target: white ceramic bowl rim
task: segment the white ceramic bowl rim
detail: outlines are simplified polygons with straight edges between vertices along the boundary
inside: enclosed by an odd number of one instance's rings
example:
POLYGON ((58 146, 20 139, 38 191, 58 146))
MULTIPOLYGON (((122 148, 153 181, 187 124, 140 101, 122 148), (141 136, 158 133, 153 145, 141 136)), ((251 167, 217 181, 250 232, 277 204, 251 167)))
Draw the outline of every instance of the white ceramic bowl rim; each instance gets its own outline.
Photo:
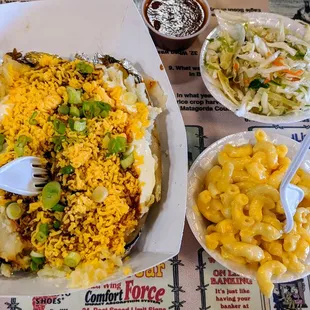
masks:
MULTIPOLYGON (((223 258, 218 251, 210 250, 205 246, 205 235, 208 222, 199 212, 195 206, 198 193, 203 190, 204 177, 209 169, 216 164, 218 152, 228 143, 235 145, 241 145, 247 143, 254 144, 254 132, 242 132, 231 135, 219 140, 211 145, 200 154, 189 170, 188 179, 187 213, 186 214, 187 220, 192 231, 197 240, 205 251, 219 263, 226 268, 244 277, 255 280, 255 272, 242 265, 233 262, 223 258)), ((273 133, 268 133, 271 142, 278 144, 285 144, 289 147, 288 157, 292 158, 295 155, 299 148, 299 143, 285 136, 273 133)), ((296 274, 288 272, 281 277, 273 278, 273 282, 279 283, 283 282, 287 282, 303 278, 310 274, 310 254, 305 262, 308 264, 303 274, 296 274)), ((310 174, 310 152, 301 167, 310 174)))
MULTIPOLYGON (((205 85, 209 91, 212 96, 220 103, 228 109, 235 113, 237 112, 238 106, 231 101, 220 89, 210 82, 210 77, 207 72, 204 65, 204 60, 207 49, 209 43, 209 39, 217 37, 219 31, 219 27, 215 27, 209 34, 205 40, 202 47, 200 54, 200 69, 202 78, 205 85)), ((271 13, 245 13, 249 18, 251 24, 274 26, 282 19, 285 26, 287 28, 294 33, 301 35, 303 35, 305 31, 305 26, 300 23, 296 21, 283 16, 271 13)), ((281 124, 298 122, 306 119, 310 118, 310 110, 305 112, 301 111, 298 111, 294 113, 281 116, 268 116, 247 112, 241 117, 254 121, 271 124, 281 124)))

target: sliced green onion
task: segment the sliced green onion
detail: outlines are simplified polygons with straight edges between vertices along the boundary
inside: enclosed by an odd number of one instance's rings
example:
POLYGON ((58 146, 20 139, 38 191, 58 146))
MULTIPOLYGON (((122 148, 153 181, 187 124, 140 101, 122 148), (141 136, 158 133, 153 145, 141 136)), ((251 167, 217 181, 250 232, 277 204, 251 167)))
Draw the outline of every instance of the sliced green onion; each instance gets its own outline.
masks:
POLYGON ((73 131, 74 129, 74 120, 70 118, 69 120, 68 118, 68 123, 71 130, 73 131))
POLYGON ((101 113, 101 110, 98 104, 95 103, 94 106, 93 110, 94 112, 94 117, 98 117, 101 113))
POLYGON ((74 130, 80 132, 85 130, 86 128, 86 121, 84 120, 79 120, 81 121, 75 120, 74 123, 74 130))
MULTIPOLYGON (((86 101, 88 102, 83 102, 82 108, 83 114, 85 117, 89 119, 94 117, 95 111, 94 112, 95 108, 95 104, 92 102, 86 101)), ((100 109, 99 112, 100 114, 100 109)))
POLYGON ((66 140, 66 136, 53 136, 52 138, 52 142, 55 144, 57 144, 62 142, 66 140))
POLYGON ((18 219, 22 216, 23 212, 23 210, 18 203, 14 202, 12 203, 10 203, 6 208, 6 213, 8 217, 9 218, 13 220, 17 220, 18 219))
POLYGON ((127 105, 132 105, 136 103, 137 101, 137 95, 133 92, 128 92, 124 93, 122 97, 122 101, 127 105))
POLYGON ((109 114, 109 112, 107 111, 102 111, 100 114, 101 117, 106 118, 109 114))
POLYGON ((31 257, 44 258, 44 255, 40 253, 33 251, 31 251, 30 255, 31 257))
POLYGON ((94 71, 93 67, 89 64, 86 64, 88 63, 81 61, 83 62, 79 62, 76 66, 76 69, 81 73, 85 74, 89 74, 93 72, 94 71))
POLYGON ((65 206, 64 206, 60 204, 56 204, 56 205, 52 207, 52 210, 56 212, 64 212, 65 206))
POLYGON ((64 214, 65 213, 61 212, 57 211, 59 212, 54 212, 54 216, 56 220, 62 221, 64 214))
POLYGON ((96 101, 96 102, 99 107, 101 111, 105 111, 107 112, 111 111, 112 108, 110 104, 100 101, 96 101))
POLYGON ((40 258, 36 257, 31 257, 32 263, 33 261, 36 265, 40 265, 43 264, 45 260, 44 257, 40 258))
POLYGON ((18 157, 19 157, 23 156, 24 152, 24 147, 25 147, 27 143, 32 141, 32 139, 24 135, 20 135, 22 136, 19 136, 14 146, 14 150, 16 153, 18 157))
POLYGON ((125 137, 121 136, 117 136, 117 137, 111 139, 108 145, 108 149, 111 154, 119 153, 121 152, 125 152, 126 150, 127 145, 127 141, 125 137))
POLYGON ((261 88, 268 88, 269 86, 270 85, 266 83, 265 84, 263 79, 255 79, 251 81, 248 87, 251 89, 259 90, 257 89, 261 88))
POLYGON ((112 108, 109 104, 104 102, 98 101, 87 101, 83 102, 82 110, 85 117, 89 119, 95 117, 100 116, 104 117, 108 116, 109 112, 112 108))
POLYGON ((105 135, 102 141, 102 146, 104 149, 108 149, 109 141, 110 143, 110 138, 108 134, 106 135, 105 135))
POLYGON ((60 105, 58 108, 58 113, 65 115, 67 115, 69 113, 69 109, 68 105, 60 105))
POLYGON ((62 170, 60 170, 61 174, 62 174, 64 175, 73 173, 75 171, 74 167, 70 166, 72 165, 67 165, 69 166, 66 166, 60 169, 62 170))
POLYGON ((55 144, 54 149, 55 152, 58 152, 62 150, 62 145, 60 144, 55 144))
POLYGON ((61 221, 57 220, 53 223, 53 227, 58 230, 59 229, 61 225, 61 221))
POLYGON ((34 262, 32 261, 30 265, 31 272, 32 271, 34 271, 35 272, 39 270, 38 265, 34 262))
POLYGON ((5 136, 2 134, 0 134, 0 153, 3 149, 3 146, 5 142, 5 136))
POLYGON ((76 88, 70 87, 69 86, 65 89, 67 90, 68 98, 68 102, 71 104, 77 104, 82 103, 81 96, 81 91, 79 90, 74 89, 76 88))
POLYGON ((48 183, 44 186, 44 187, 42 191, 42 201, 44 209, 50 209, 56 205, 59 201, 61 196, 61 187, 59 183, 55 181, 53 181, 48 183))
POLYGON ((76 117, 80 117, 80 112, 78 108, 74 106, 72 106, 71 105, 69 114, 74 117, 74 116, 76 117))
POLYGON ((99 187, 96 187, 92 194, 92 200, 98 203, 100 203, 104 201, 108 196, 109 194, 107 188, 102 186, 97 186, 99 187))
POLYGON ((42 243, 46 241, 49 233, 49 228, 47 223, 42 223, 41 225, 40 223, 38 234, 37 232, 36 238, 38 242, 42 243))
POLYGON ((64 264, 72 268, 76 267, 79 263, 81 259, 81 257, 78 253, 74 252, 69 252, 67 256, 66 256, 64 260, 64 264))
POLYGON ((132 144, 128 146, 126 150, 126 151, 122 154, 126 157, 131 154, 134 150, 134 145, 132 144))
POLYGON ((54 128, 56 132, 62 135, 64 134, 66 130, 66 126, 65 123, 64 123, 61 121, 57 119, 53 121, 54 128))
POLYGON ((37 111, 33 112, 33 113, 29 120, 29 124, 32 125, 37 125, 38 123, 36 119, 35 121, 35 119, 38 114, 38 112, 37 111))
POLYGON ((43 243, 46 241, 48 236, 42 232, 40 231, 36 234, 36 238, 38 242, 43 243))
POLYGON ((49 228, 47 223, 42 223, 41 225, 40 223, 39 231, 47 235, 48 235, 49 232, 49 228))
POLYGON ((295 60, 303 60, 305 55, 306 54, 300 51, 297 51, 295 55, 291 57, 295 60))
POLYGON ((100 111, 100 116, 104 118, 108 116, 110 111, 111 111, 112 108, 110 104, 103 102, 97 102, 98 107, 99 106, 101 113, 100 111))
POLYGON ((57 152, 61 150, 62 148, 62 142, 66 140, 66 136, 55 136, 52 138, 52 142, 56 145, 54 145, 54 151, 57 152))
POLYGON ((126 169, 131 166, 134 162, 134 153, 132 152, 131 154, 121 160, 120 163, 123 169, 126 169))

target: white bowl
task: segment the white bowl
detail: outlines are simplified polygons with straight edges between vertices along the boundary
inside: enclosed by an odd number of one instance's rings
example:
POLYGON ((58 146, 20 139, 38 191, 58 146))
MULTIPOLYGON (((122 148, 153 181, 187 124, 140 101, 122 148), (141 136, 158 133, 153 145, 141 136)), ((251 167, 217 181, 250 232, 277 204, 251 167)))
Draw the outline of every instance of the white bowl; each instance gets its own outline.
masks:
MULTIPOLYGON (((209 39, 216 38, 219 33, 219 27, 215 27, 207 37, 202 47, 200 54, 200 70, 203 81, 210 93, 217 101, 230 110, 235 113, 237 112, 238 106, 231 101, 223 92, 223 91, 211 83, 212 77, 208 74, 204 64, 204 60, 207 49, 208 49, 209 39)), ((274 26, 282 19, 285 27, 289 29, 292 32, 302 36, 305 32, 305 26, 296 21, 280 15, 269 13, 244 13, 249 19, 249 23, 256 25, 263 25, 274 26)), ((276 124, 292 123, 301 121, 310 118, 310 111, 303 112, 299 111, 294 113, 281 116, 269 116, 261 115, 249 112, 245 112, 242 117, 250 120, 263 123, 276 124)))
MULTIPOLYGON (((225 267, 242 276, 248 278, 255 280, 255 271, 231 261, 223 258, 218 251, 208 249, 205 244, 206 227, 211 223, 203 217, 196 206, 196 200, 198 195, 204 188, 204 179, 207 173, 217 162, 217 155, 227 143, 237 146, 248 143, 255 144, 254 132, 241 132, 226 137, 214 143, 205 150, 200 155, 191 166, 188 177, 187 215, 187 220, 191 229, 197 240, 206 252, 218 262, 225 267)), ((288 157, 292 158, 297 152, 299 148, 299 143, 285 136, 269 133, 268 135, 271 142, 278 144, 284 144, 288 146, 288 157)), ((298 274, 289 272, 280 277, 272 279, 275 283, 283 282, 287 282, 299 279, 305 277, 310 274, 310 254, 306 261, 307 266, 302 274, 298 274)), ((301 168, 310 174, 310 154, 309 152, 301 168)))

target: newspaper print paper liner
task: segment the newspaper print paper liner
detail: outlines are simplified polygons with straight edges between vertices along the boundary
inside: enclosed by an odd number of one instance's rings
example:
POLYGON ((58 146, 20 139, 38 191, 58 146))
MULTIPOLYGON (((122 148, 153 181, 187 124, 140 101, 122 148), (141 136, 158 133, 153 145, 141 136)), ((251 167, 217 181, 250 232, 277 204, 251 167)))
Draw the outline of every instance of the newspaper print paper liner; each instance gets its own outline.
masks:
MULTIPOLYGON (((218 251, 211 250, 206 247, 205 242, 206 228, 211 223, 201 215, 196 205, 196 200, 198 195, 204 188, 204 181, 206 174, 214 165, 218 164, 217 159, 218 153, 223 149, 224 145, 229 144, 236 146, 249 143, 253 144, 255 143, 254 132, 241 132, 226 137, 214 143, 202 152, 190 168, 188 178, 188 185, 187 208, 186 216, 190 227, 197 240, 206 252, 218 262, 226 268, 244 277, 255 280, 255 271, 250 269, 243 265, 241 265, 223 258, 218 251)), ((277 134, 269 133, 268 135, 271 142, 277 144, 285 144, 289 149, 287 157, 291 158, 296 154, 299 148, 299 143, 285 136, 277 134)), ((310 274, 310 253, 304 263, 308 265, 303 273, 299 274, 288 272, 281 277, 273 278, 273 282, 277 283, 293 281, 306 276, 310 274)), ((310 155, 309 152, 301 168, 310 174, 310 155)))
MULTIPOLYGON (((277 124, 292 123, 304 120, 310 117, 310 111, 298 111, 282 116, 269 116, 261 115, 249 112, 246 112, 241 115, 237 115, 236 113, 239 107, 230 100, 223 92, 223 91, 212 83, 212 77, 208 74, 204 64, 205 55, 207 51, 209 42, 208 40, 217 37, 219 33, 219 27, 215 27, 207 37, 202 47, 200 54, 200 70, 203 81, 210 93, 217 101, 227 108, 232 111, 238 116, 254 121, 271 124, 277 124)), ((274 27, 278 24, 280 19, 282 19, 284 26, 292 32, 299 35, 303 36, 305 31, 305 26, 296 21, 280 15, 269 13, 244 13, 249 18, 249 22, 252 24, 261 26, 261 25, 274 27)))

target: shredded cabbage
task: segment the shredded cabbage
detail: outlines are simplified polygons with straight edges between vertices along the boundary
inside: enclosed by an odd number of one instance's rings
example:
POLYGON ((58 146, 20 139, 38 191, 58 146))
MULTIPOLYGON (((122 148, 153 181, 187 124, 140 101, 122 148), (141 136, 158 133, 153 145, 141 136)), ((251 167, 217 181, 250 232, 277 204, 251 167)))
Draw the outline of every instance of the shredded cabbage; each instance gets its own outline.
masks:
POLYGON ((231 63, 234 55, 234 53, 223 50, 220 55, 220 67, 225 70, 227 70, 231 67, 231 63))
POLYGON ((268 94, 267 91, 263 92, 261 99, 262 109, 263 107, 262 113, 266 115, 270 114, 269 113, 269 109, 268 96, 268 94))
POLYGON ((269 42, 266 44, 270 47, 272 47, 282 49, 286 51, 291 55, 294 56, 296 54, 296 50, 292 48, 287 44, 284 42, 277 42, 269 43, 269 42))
POLYGON ((239 46, 242 46, 245 40, 245 30, 243 26, 240 22, 244 22, 244 18, 240 15, 239 14, 227 13, 223 11, 216 10, 215 13, 216 17, 217 17, 220 28, 230 36, 233 40, 237 41, 239 46))
POLYGON ((262 63, 260 62, 264 61, 264 59, 259 53, 255 52, 251 52, 247 54, 238 54, 237 57, 242 59, 245 60, 250 61, 262 63))
POLYGON ((269 51, 268 47, 265 42, 262 38, 256 35, 254 37, 254 41, 256 49, 263 57, 267 57, 270 52, 269 51))
POLYGON ((236 112, 237 116, 244 116, 247 111, 264 115, 281 115, 294 112, 299 110, 304 111, 310 109, 310 26, 301 23, 301 27, 305 27, 305 33, 303 37, 286 28, 281 18, 274 26, 265 25, 261 26, 251 22, 245 14, 226 12, 214 10, 219 24, 219 33, 209 42, 205 57, 206 79, 225 94, 238 108, 236 112))
POLYGON ((219 70, 218 75, 219 79, 223 90, 226 94, 231 100, 232 101, 236 104, 238 104, 238 101, 234 98, 235 94, 234 90, 230 87, 228 78, 220 71, 219 70))
POLYGON ((308 48, 310 48, 310 44, 307 42, 298 38, 295 36, 291 35, 287 35, 286 37, 287 41, 293 43, 305 46, 308 48))
POLYGON ((279 56, 281 52, 280 51, 276 51, 275 53, 260 63, 260 68, 262 68, 270 64, 276 60, 279 56))

